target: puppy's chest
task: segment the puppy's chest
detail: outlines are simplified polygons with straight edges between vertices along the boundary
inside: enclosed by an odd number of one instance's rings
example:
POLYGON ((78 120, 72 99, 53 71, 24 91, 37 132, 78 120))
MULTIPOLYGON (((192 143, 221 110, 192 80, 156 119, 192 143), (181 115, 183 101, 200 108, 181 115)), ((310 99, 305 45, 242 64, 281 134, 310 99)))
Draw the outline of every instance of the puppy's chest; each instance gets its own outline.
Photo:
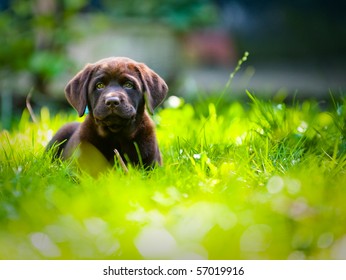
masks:
POLYGON ((138 160, 136 148, 134 141, 133 141, 129 139, 108 139, 97 143, 93 143, 96 147, 105 157, 108 161, 113 162, 115 154, 114 149, 115 151, 115 148, 126 162, 126 157, 132 161, 136 161, 138 160))

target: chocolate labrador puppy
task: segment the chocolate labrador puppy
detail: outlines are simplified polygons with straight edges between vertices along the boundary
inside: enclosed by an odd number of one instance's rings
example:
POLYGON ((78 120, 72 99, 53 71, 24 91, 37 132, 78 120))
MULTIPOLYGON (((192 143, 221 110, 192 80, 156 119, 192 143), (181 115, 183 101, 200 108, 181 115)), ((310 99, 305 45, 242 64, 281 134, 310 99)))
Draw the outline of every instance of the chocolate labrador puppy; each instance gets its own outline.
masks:
POLYGON ((154 129, 154 124, 149 115, 163 100, 167 94, 168 88, 164 80, 146 65, 124 57, 112 57, 104 59, 92 64, 87 64, 67 85, 65 89, 66 98, 76 110, 81 118, 88 110, 89 112, 82 123, 69 123, 62 127, 55 135, 49 143, 47 149, 55 148, 55 156, 65 159, 70 157, 74 154, 84 166, 92 165, 99 161, 107 162, 113 166, 115 153, 117 150, 124 162, 147 167, 162 163, 161 157, 154 129))

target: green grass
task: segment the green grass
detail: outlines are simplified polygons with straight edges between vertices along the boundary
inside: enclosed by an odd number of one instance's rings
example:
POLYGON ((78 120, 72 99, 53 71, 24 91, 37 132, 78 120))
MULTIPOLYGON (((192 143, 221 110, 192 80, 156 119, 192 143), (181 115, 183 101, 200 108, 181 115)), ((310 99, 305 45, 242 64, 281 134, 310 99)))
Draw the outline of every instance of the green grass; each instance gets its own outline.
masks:
POLYGON ((94 179, 79 170, 70 162, 52 162, 43 149, 51 136, 63 123, 76 119, 75 113, 51 116, 46 108, 42 108, 37 125, 31 122, 28 113, 24 112, 18 125, 11 132, 1 131, 0 139, 0 259, 196 259, 346 259, 346 151, 345 100, 335 101, 330 110, 321 110, 316 102, 308 101, 287 105, 258 99, 249 93, 249 103, 205 100, 159 111, 154 118, 157 123, 157 133, 165 165, 148 173, 131 167, 127 175, 117 166, 94 179))

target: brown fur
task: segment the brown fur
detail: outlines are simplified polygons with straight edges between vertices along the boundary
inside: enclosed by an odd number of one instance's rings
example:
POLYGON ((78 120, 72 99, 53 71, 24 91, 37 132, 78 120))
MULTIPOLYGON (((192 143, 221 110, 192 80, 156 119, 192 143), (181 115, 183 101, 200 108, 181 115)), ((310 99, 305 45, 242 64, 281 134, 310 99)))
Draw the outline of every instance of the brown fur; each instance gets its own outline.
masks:
POLYGON ((85 66, 67 85, 65 91, 66 97, 69 102, 77 111, 80 117, 84 115, 86 108, 90 111, 83 123, 68 123, 57 132, 48 145, 47 150, 56 147, 56 155, 64 159, 69 158, 79 149, 78 156, 84 165, 91 165, 95 163, 91 155, 95 155, 87 146, 100 153, 102 158, 111 164, 114 164, 114 150, 117 149, 124 161, 136 165, 142 163, 144 167, 152 166, 156 164, 162 164, 161 156, 157 142, 154 124, 149 115, 163 100, 167 94, 168 88, 163 79, 145 65, 124 57, 112 57, 85 66))

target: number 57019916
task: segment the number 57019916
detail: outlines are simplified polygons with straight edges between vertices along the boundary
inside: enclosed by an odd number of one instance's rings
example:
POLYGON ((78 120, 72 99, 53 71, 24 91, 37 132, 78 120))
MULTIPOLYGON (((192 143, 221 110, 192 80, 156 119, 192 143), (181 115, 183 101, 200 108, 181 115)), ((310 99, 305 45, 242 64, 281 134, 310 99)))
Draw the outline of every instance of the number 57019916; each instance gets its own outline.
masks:
POLYGON ((243 267, 238 268, 236 267, 197 267, 197 275, 235 275, 233 276, 240 275, 244 275, 244 271, 243 267))

